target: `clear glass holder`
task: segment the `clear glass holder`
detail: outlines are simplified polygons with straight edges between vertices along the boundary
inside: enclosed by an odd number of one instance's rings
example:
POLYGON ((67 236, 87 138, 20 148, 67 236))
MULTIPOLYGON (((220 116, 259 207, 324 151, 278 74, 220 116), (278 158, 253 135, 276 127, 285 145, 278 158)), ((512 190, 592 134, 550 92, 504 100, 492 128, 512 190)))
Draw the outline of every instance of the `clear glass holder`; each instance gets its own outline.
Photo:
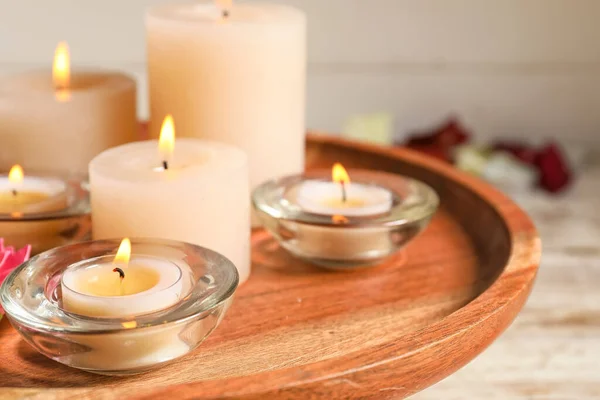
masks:
MULTIPOLYGON (((78 177, 63 178, 47 177, 51 179, 65 184, 65 191, 58 196, 50 198, 46 202, 61 202, 65 204, 59 209, 48 211, 29 210, 25 209, 23 213, 0 213, 0 237, 4 237, 7 243, 17 249, 31 243, 33 255, 56 247, 91 239, 90 203, 89 186, 86 180, 78 177)), ((44 175, 34 177, 38 179, 44 179, 44 175)))
POLYGON ((81 262, 92 263, 96 260, 113 259, 121 240, 107 240, 79 243, 54 249, 36 256, 20 266, 7 277, 0 289, 0 301, 11 323, 27 342, 42 354, 65 365, 94 373, 109 375, 127 375, 140 373, 160 366, 183 356, 194 350, 219 324, 232 300, 238 284, 237 268, 225 257, 215 252, 195 245, 174 241, 147 239, 132 239, 132 257, 150 257, 174 264, 182 271, 180 278, 184 288, 179 301, 167 308, 150 313, 121 318, 93 317, 65 311, 62 306, 61 279, 65 269, 81 262))
POLYGON ((289 176, 266 182, 254 190, 252 197, 254 207, 263 225, 279 242, 281 246, 297 257, 329 269, 352 269, 376 265, 403 247, 424 229, 439 205, 439 199, 434 190, 422 182, 406 177, 379 171, 361 170, 349 170, 352 182, 389 190, 392 197, 392 203, 389 211, 374 215, 359 216, 345 215, 325 215, 307 211, 298 203, 298 193, 301 184, 308 181, 331 181, 331 170, 319 170, 300 175, 289 176))

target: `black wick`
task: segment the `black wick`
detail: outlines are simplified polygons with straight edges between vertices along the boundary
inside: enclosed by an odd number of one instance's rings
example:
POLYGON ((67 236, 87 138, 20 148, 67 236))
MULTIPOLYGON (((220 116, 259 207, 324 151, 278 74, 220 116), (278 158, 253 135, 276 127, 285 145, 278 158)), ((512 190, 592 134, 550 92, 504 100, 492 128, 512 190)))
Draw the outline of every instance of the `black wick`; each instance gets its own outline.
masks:
POLYGON ((123 280, 125 278, 125 274, 123 270, 120 268, 117 267, 112 270, 114 272, 118 272, 119 274, 120 279, 123 280))
POLYGON ((164 170, 168 170, 168 163, 165 159, 162 163, 163 168, 164 170))
POLYGON ((225 9, 223 9, 222 12, 222 17, 225 18, 229 17, 229 11, 225 9))
POLYGON ((347 198, 347 196, 345 182, 343 182, 343 181, 339 183, 341 183, 342 193, 342 202, 346 202, 347 198))
POLYGON ((16 189, 12 189, 12 191, 11 191, 13 196, 17 196, 17 192, 18 193, 16 189))

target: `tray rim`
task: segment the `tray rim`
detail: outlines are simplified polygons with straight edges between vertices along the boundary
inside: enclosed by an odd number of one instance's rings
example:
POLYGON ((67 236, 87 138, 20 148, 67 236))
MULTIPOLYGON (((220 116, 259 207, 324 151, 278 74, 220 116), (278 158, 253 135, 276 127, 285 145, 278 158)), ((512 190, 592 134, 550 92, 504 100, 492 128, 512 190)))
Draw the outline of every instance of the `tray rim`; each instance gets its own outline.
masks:
MULTIPOLYGON (((402 340, 389 341, 373 347, 368 353, 357 351, 333 359, 329 359, 310 364, 237 377, 170 385, 142 392, 134 398, 152 399, 193 398, 271 398, 275 397, 294 398, 329 398, 327 393, 337 385, 347 386, 339 393, 360 395, 361 391, 350 378, 364 373, 386 375, 385 370, 393 369, 395 362, 408 359, 423 351, 434 350, 448 340, 460 337, 464 340, 474 337, 481 339, 470 342, 471 346, 467 351, 468 355, 459 359, 441 372, 432 370, 428 379, 420 381, 418 387, 412 389, 401 387, 380 394, 382 398, 407 396, 421 390, 451 374, 470 361, 496 339, 512 322, 523 306, 531 290, 538 270, 541 254, 541 241, 532 221, 526 213, 505 195, 490 185, 441 161, 406 148, 386 147, 348 140, 327 134, 309 133, 306 141, 371 153, 416 165, 452 180, 471 191, 491 205, 506 224, 511 244, 510 256, 502 272, 488 288, 466 305, 431 325, 405 335, 402 340), (491 319, 495 324, 493 329, 484 323, 491 319), (322 390, 323 386, 331 386, 330 390, 322 390), (485 311, 476 312, 477 308, 485 311)), ((68 393, 86 398, 90 393, 110 395, 112 389, 97 387, 93 388, 45 389, 37 388, 0 388, 0 393, 6 391, 15 394, 68 393)))

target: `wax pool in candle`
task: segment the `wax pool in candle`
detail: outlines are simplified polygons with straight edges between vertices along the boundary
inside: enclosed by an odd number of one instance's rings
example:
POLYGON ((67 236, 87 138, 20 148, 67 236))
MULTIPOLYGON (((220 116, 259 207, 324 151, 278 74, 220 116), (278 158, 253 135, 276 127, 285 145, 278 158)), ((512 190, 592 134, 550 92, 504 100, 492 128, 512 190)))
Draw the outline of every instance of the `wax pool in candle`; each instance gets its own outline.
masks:
MULTIPOLYGON (((238 269, 241 283, 248 278, 250 271, 250 214, 247 158, 241 150, 225 144, 197 139, 185 138, 175 140, 172 156, 166 155, 164 148, 160 151, 158 141, 148 141, 133 143, 111 149, 101 154, 90 163, 91 204, 94 217, 92 221, 94 238, 99 239, 123 236, 156 237, 182 241, 213 249, 230 259, 238 269), (163 167, 167 160, 167 170, 163 167)), ((165 128, 174 129, 170 124, 165 124, 165 128)))
POLYGON ((182 136, 196 137, 223 142, 240 147, 249 157, 251 188, 277 176, 301 173, 304 168, 306 51, 306 22, 304 14, 299 10, 280 4, 235 1, 226 6, 210 0, 185 4, 166 4, 151 8, 146 15, 146 27, 148 47, 148 68, 151 112, 150 129, 151 137, 157 137, 164 114, 173 113, 182 136))
POLYGON ((365 216, 385 213, 391 208, 392 202, 391 192, 384 188, 377 186, 358 183, 347 183, 342 190, 341 183, 310 180, 301 184, 298 190, 298 203, 304 211, 320 214, 329 215, 360 216, 365 216), (346 193, 343 199, 343 189, 346 193))
POLYGON ((302 183, 298 189, 297 202, 304 211, 320 214, 352 216, 365 216, 379 214, 389 211, 392 205, 392 195, 389 190, 379 186, 356 183, 351 183, 348 173, 340 163, 335 163, 332 169, 332 182, 317 180, 309 180, 302 183))
POLYGON ((71 73, 67 54, 64 47, 58 46, 56 57, 54 80, 50 71, 32 71, 6 77, 0 80, 0 157, 0 168, 9 168, 11 164, 21 163, 25 168, 30 170, 85 174, 90 160, 101 151, 117 145, 136 140, 138 131, 136 111, 135 84, 134 80, 120 73, 100 71, 85 71, 77 70, 71 73))
POLYGON ((167 261, 146 257, 134 257, 127 265, 122 267, 124 277, 114 270, 118 264, 113 262, 75 265, 66 271, 62 278, 62 297, 64 309, 72 312, 89 316, 114 317, 134 316, 167 308, 177 302, 182 295, 182 272, 176 265, 167 261))

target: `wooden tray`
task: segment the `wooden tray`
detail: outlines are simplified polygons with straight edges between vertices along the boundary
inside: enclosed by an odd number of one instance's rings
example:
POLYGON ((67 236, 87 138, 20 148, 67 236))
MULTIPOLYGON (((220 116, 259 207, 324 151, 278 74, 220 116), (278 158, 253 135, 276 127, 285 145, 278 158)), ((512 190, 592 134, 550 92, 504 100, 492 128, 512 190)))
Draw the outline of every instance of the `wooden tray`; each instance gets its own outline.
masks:
POLYGON ((38 396, 45 398, 102 398, 189 399, 228 398, 261 399, 285 398, 289 399, 400 398, 421 390, 452 373, 476 356, 509 325, 523 305, 532 286, 540 256, 540 241, 530 219, 512 202, 493 188, 442 163, 404 149, 390 149, 351 143, 338 139, 311 135, 308 140, 307 163, 309 167, 330 167, 335 160, 349 167, 371 168, 400 173, 423 180, 436 189, 442 200, 442 206, 426 231, 404 250, 380 267, 348 273, 324 271, 292 258, 263 230, 253 232, 253 272, 250 280, 239 289, 236 299, 220 327, 191 355, 160 370, 128 378, 103 377, 71 369, 43 357, 25 343, 4 319, 0 328, 0 396, 38 396))

